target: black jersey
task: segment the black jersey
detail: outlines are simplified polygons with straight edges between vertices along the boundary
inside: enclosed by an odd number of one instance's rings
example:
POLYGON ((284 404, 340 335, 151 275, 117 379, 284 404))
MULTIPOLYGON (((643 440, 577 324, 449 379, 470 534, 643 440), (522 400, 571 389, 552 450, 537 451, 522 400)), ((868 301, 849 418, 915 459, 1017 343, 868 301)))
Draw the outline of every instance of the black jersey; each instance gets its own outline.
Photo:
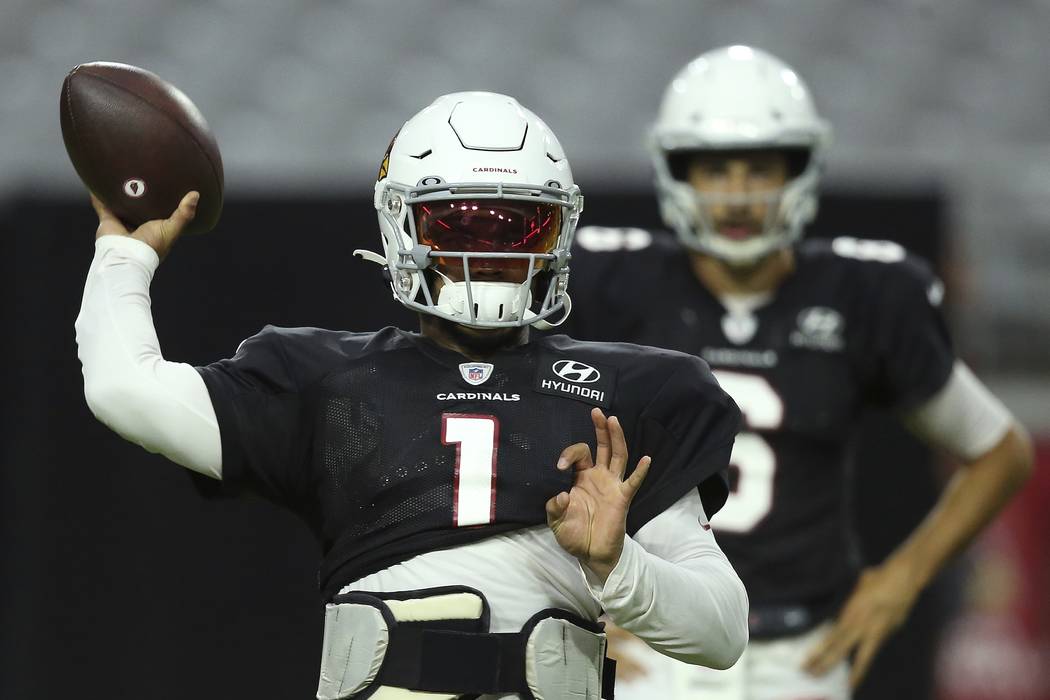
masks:
POLYGON ((627 515, 629 535, 697 486, 709 513, 718 510, 728 493, 725 471, 740 418, 738 408, 719 387, 704 362, 685 354, 624 344, 582 343, 560 335, 544 338, 499 353, 485 362, 473 362, 421 336, 390 328, 372 334, 268 327, 243 343, 233 358, 200 368, 221 426, 223 484, 252 489, 293 509, 307 519, 321 540, 325 555, 319 581, 328 594, 351 581, 424 552, 475 541, 501 532, 546 523, 545 501, 571 486, 572 475, 556 469, 558 454, 571 443, 595 444, 590 412, 593 405, 621 418, 633 466, 643 454, 653 457, 651 471, 627 515))
POLYGON ((581 229, 572 260, 573 311, 565 326, 573 336, 591 340, 624 340, 680 350, 704 358, 744 414, 746 429, 736 440, 730 475, 733 494, 713 524, 720 544, 744 581, 753 609, 807 606, 811 625, 832 611, 851 590, 858 568, 846 504, 846 449, 852 426, 866 404, 904 410, 925 400, 945 384, 955 359, 939 306, 942 288, 925 265, 894 243, 846 238, 804 241, 796 250, 797 267, 772 298, 750 312, 732 313, 695 278, 682 246, 672 236, 633 229, 581 229))

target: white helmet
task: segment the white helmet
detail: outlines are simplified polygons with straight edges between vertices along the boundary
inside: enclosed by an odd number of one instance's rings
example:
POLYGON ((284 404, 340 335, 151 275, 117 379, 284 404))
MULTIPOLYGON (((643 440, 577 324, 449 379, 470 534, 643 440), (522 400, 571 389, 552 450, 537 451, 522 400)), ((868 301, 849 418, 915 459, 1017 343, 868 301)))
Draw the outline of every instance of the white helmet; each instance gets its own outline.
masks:
POLYGON ((562 310, 569 312, 567 293, 569 251, 584 201, 559 142, 545 123, 511 97, 487 92, 462 92, 442 96, 406 122, 392 140, 380 170, 374 193, 384 255, 362 250, 355 253, 386 266, 395 298, 406 307, 469 326, 491 328, 537 325, 562 310), (526 273, 523 283, 471 280, 469 263, 500 268, 515 267, 526 273), (451 258, 462 272, 461 280, 453 280, 434 265, 439 258, 447 271, 451 258), (429 269, 443 281, 436 300, 425 274, 429 269))
POLYGON ((739 45, 714 49, 693 60, 674 77, 666 91, 650 139, 658 198, 664 221, 688 247, 735 264, 747 264, 796 241, 817 212, 817 184, 831 133, 829 125, 818 115, 806 85, 790 67, 772 55, 758 49, 739 45), (738 195, 698 193, 686 180, 682 158, 700 150, 768 149, 796 149, 803 155, 784 187, 771 191, 738 195), (741 241, 720 234, 714 227, 706 207, 716 203, 751 203, 759 201, 767 202, 769 214, 761 233, 741 241))

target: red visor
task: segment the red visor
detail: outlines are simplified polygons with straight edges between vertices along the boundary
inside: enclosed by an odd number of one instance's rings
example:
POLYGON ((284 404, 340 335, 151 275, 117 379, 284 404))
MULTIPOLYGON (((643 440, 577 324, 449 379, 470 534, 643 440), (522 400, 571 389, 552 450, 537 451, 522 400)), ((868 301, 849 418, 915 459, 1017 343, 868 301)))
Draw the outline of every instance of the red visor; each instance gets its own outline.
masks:
POLYGON ((457 200, 420 203, 415 205, 415 226, 420 243, 431 246, 434 251, 463 252, 536 253, 548 253, 554 248, 561 230, 561 208, 554 205, 521 201, 493 200, 457 200))

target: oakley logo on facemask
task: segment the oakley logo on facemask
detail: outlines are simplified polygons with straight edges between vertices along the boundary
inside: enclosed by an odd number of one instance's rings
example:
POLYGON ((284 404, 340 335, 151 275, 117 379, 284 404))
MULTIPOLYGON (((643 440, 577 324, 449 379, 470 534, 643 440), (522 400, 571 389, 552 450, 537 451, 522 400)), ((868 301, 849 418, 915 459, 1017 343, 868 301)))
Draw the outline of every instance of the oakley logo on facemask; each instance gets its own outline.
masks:
POLYGON ((598 381, 601 375, 597 369, 589 365, 583 363, 570 360, 559 360, 553 364, 552 368, 555 374, 565 380, 577 383, 592 383, 598 381))

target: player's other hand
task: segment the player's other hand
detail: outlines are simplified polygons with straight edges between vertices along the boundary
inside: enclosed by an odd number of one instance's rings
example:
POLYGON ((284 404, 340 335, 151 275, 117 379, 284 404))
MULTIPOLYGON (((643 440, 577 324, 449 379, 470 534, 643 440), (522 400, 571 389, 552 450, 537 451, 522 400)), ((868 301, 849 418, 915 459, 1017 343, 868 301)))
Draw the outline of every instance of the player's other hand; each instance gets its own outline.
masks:
POLYGON ((147 221, 130 233, 112 211, 107 208, 97 197, 91 195, 91 202, 99 218, 99 224, 96 234, 96 239, 106 235, 117 235, 128 236, 151 246, 161 260, 165 258, 172 246, 195 216, 199 195, 195 190, 185 195, 176 209, 168 218, 147 221))
POLYGON ((624 481, 628 454, 623 428, 616 417, 606 418, 601 409, 595 408, 590 412, 596 433, 597 449, 593 461, 589 446, 583 443, 572 444, 562 452, 557 467, 562 470, 575 469, 574 483, 570 491, 560 493, 547 501, 546 510, 548 523, 561 547, 577 558, 604 582, 619 560, 625 536, 627 512, 631 501, 644 481, 651 459, 643 456, 631 475, 624 481))
POLYGON ((649 675, 649 670, 645 663, 645 657, 639 654, 639 650, 645 643, 625 630, 617 626, 607 619, 603 619, 607 641, 607 656, 616 661, 616 681, 628 683, 649 675))
POLYGON ((853 653, 853 660, 850 678, 851 686, 855 688, 860 684, 881 645, 905 620, 919 592, 919 588, 905 567, 889 563, 865 570, 830 631, 811 652, 804 664, 805 670, 815 675, 822 675, 853 653))

